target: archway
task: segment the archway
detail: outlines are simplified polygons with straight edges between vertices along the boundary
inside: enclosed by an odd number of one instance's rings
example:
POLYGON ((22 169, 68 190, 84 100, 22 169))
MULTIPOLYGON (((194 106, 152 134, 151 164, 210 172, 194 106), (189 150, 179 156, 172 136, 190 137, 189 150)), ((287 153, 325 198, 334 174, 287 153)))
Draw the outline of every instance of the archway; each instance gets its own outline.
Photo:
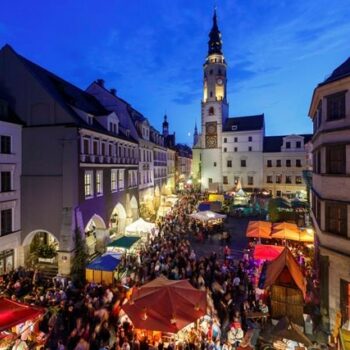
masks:
POLYGON ((111 215, 110 219, 110 223, 109 223, 111 235, 116 234, 123 234, 125 228, 127 215, 124 206, 119 202, 114 208, 111 215))
POLYGON ((87 246, 88 254, 91 256, 95 254, 96 250, 100 251, 100 249, 104 250, 104 246, 103 242, 101 245, 103 246, 99 247, 98 248, 98 244, 100 241, 104 242, 104 234, 101 235, 101 233, 105 233, 106 229, 106 226, 104 221, 99 215, 95 214, 94 214, 88 222, 85 228, 86 246, 87 246))
POLYGON ((24 261, 25 265, 42 269, 48 274, 52 268, 55 271, 51 271, 54 274, 57 268, 57 253, 59 249, 59 241, 55 235, 48 231, 40 229, 31 232, 27 235, 23 241, 23 247, 24 261))
POLYGON ((134 221, 138 219, 139 215, 139 211, 137 199, 136 200, 135 196, 132 196, 131 201, 130 199, 130 204, 132 219, 134 221))

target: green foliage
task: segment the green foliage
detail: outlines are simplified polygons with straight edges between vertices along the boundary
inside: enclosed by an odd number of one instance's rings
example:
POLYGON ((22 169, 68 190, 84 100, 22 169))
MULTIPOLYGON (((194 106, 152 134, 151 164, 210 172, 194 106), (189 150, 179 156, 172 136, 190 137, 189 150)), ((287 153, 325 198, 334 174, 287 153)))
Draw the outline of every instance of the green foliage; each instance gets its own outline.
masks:
POLYGON ((37 256, 41 258, 53 258, 58 254, 54 245, 52 245, 42 244, 37 247, 37 256))
POLYGON ((80 287, 84 286, 85 280, 85 270, 87 262, 88 256, 87 250, 85 242, 82 237, 79 229, 76 229, 75 234, 75 252, 74 256, 72 260, 72 265, 71 274, 72 280, 75 286, 80 287))
POLYGON ((280 218, 278 207, 276 201, 270 200, 269 202, 268 209, 269 217, 270 221, 274 223, 274 222, 278 222, 280 218))

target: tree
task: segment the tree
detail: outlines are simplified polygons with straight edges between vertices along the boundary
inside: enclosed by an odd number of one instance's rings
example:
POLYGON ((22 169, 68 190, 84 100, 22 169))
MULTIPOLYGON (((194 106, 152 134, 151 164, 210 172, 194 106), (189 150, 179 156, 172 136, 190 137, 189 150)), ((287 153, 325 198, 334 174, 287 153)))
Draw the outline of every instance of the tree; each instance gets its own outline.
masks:
POLYGON ((72 264, 71 275, 73 283, 77 287, 83 287, 85 282, 85 270, 87 262, 88 256, 85 242, 82 237, 79 229, 75 229, 75 254, 72 260, 72 264))

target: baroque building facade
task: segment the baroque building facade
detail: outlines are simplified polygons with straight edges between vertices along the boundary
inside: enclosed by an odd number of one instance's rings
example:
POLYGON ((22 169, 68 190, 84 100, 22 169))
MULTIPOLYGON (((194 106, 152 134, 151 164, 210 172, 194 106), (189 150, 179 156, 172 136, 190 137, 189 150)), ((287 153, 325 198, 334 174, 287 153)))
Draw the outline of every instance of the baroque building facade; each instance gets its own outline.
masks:
MULTIPOLYGON (((221 34, 218 27, 217 16, 215 10, 212 28, 209 34, 208 53, 203 68, 204 72, 203 81, 203 96, 201 104, 201 134, 195 126, 193 149, 192 171, 194 183, 200 186, 202 191, 219 192, 232 191, 238 187, 250 192, 266 189, 273 195, 294 196, 303 196, 306 187, 303 178, 300 184, 300 178, 302 171, 307 169, 307 156, 308 148, 303 146, 310 140, 310 135, 293 135, 277 137, 282 143, 277 145, 274 137, 265 137, 265 119, 264 114, 234 117, 229 117, 229 107, 227 97, 227 63, 223 54, 221 34), (270 182, 270 176, 274 176, 265 164, 269 157, 276 157, 284 164, 288 162, 281 178, 280 186, 270 186, 275 181, 279 181, 280 177, 270 182), (292 149, 283 149, 283 143, 284 138, 298 139, 302 146, 291 153, 292 149), (293 162, 293 168, 289 166, 289 162, 293 162), (265 181, 268 176, 269 182, 265 181), (273 152, 269 155, 264 154, 268 153, 273 152)), ((286 141, 288 145, 295 141, 286 141)))

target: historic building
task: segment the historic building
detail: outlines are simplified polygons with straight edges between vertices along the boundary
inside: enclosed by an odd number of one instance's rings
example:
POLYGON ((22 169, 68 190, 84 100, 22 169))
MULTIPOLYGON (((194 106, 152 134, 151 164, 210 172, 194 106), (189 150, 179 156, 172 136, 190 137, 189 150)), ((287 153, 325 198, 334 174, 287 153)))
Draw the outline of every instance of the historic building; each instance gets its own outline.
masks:
POLYGON ((192 151, 190 147, 186 145, 182 144, 176 144, 176 157, 175 161, 176 175, 175 177, 176 187, 177 190, 184 190, 186 187, 186 185, 192 185, 192 151))
POLYGON ((320 266, 321 313, 330 320, 330 329, 333 330, 337 319, 337 312, 342 314, 342 325, 350 319, 350 185, 350 58, 333 71, 327 79, 315 88, 312 98, 309 114, 313 122, 314 129, 313 140, 312 217, 319 242, 320 266))
POLYGON ((223 55, 221 35, 218 27, 216 12, 214 12, 213 25, 209 34, 208 53, 204 64, 203 97, 201 104, 201 134, 195 129, 194 135, 192 171, 194 184, 201 187, 202 191, 221 192, 233 190, 237 187, 241 187, 246 191, 250 192, 267 188, 274 195, 296 195, 305 189, 304 181, 299 179, 306 166, 304 142, 305 135, 297 135, 270 137, 265 137, 265 125, 264 114, 250 116, 230 117, 227 98, 227 63, 223 55), (276 159, 276 167, 281 167, 283 161, 283 173, 269 169, 265 162, 276 159), (285 149, 283 145, 284 140, 288 146, 293 144, 293 148, 285 149), (296 148, 300 143, 302 147, 296 148))
POLYGON ((19 265, 21 250, 21 191, 20 180, 21 176, 22 140, 22 124, 18 117, 13 112, 9 106, 7 100, 1 98, 0 92, 0 275, 7 273, 19 265))
POLYGON ((312 135, 305 135, 268 136, 264 137, 263 156, 263 162, 264 166, 263 170, 264 178, 262 187, 274 196, 281 197, 283 196, 293 198, 293 197, 306 198, 307 196, 303 176, 305 171, 310 171, 309 156, 309 147, 312 135))
POLYGON ((175 139, 175 133, 171 134, 169 132, 169 123, 167 119, 167 115, 165 114, 163 123, 162 128, 165 144, 167 148, 167 176, 166 193, 168 194, 175 193, 176 188, 175 183, 175 179, 176 167, 175 162, 176 158, 175 139))
MULTIPOLYGON (((23 122, 22 137, 21 217, 21 243, 23 251, 20 264, 24 263, 31 249, 32 242, 54 246, 58 254, 52 261, 58 268, 60 274, 69 274, 71 265, 71 259, 74 253, 74 235, 80 232, 86 238, 91 253, 99 249, 108 241, 110 236, 122 231, 125 225, 137 218, 138 208, 138 166, 139 153, 138 140, 131 134, 130 125, 112 110, 108 110, 93 96, 16 53, 10 46, 6 45, 0 50, 0 88, 3 92, 9 106, 23 122)), ((19 151, 14 155, 10 154, 5 156, 8 160, 12 157, 14 164, 19 151)), ((16 201, 16 193, 10 193, 12 204, 16 201)), ((8 222, 7 212, 3 212, 4 222, 8 222)), ((13 229, 19 230, 18 220, 13 229)), ((8 223, 5 230, 11 230, 8 223)))

